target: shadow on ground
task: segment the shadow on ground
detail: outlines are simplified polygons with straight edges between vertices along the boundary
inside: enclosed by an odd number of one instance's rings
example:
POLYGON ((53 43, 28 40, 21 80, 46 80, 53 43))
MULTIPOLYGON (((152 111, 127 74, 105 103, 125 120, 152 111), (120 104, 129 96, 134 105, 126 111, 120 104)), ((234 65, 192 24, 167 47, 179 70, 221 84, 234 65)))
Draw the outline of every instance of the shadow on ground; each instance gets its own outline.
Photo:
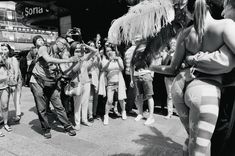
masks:
MULTIPOLYGON (((48 121, 51 128, 52 129, 58 132, 64 132, 64 129, 58 120, 55 114, 50 114, 52 115, 48 115, 48 121)), ((32 129, 36 132, 40 134, 42 134, 42 130, 39 119, 35 119, 31 121, 30 120, 29 125, 31 125, 31 129, 32 129)))
MULTIPOLYGON (((139 145, 142 145, 143 147, 139 152, 137 151, 138 154, 136 155, 145 156, 181 156, 183 155, 182 150, 182 145, 174 141, 170 138, 163 135, 162 132, 161 132, 154 127, 150 127, 150 128, 154 134, 153 135, 149 134, 145 134, 139 135, 140 138, 136 140, 134 140, 132 141, 139 145)), ((133 154, 125 153, 121 153, 119 154, 115 154, 111 156, 133 156, 133 154)))
POLYGON ((154 127, 150 127, 150 128, 154 134, 155 135, 145 134, 140 135, 140 139, 136 140, 132 140, 136 143, 144 146, 140 153, 141 156, 181 156, 182 154, 182 145, 178 143, 177 143, 170 138, 163 135, 161 131, 158 130, 154 127))
POLYGON ((36 115, 37 113, 37 111, 36 106, 34 106, 30 108, 29 111, 34 112, 36 115))

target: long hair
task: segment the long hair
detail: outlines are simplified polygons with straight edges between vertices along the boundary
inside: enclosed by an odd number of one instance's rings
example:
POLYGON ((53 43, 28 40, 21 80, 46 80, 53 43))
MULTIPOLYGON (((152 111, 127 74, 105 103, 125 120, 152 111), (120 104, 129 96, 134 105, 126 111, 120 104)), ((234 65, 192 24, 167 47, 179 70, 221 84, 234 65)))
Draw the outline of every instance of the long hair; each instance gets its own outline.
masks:
POLYGON ((202 41, 202 40, 204 33, 205 26, 206 14, 208 10, 206 2, 206 0, 197 0, 195 1, 194 16, 194 27, 196 32, 198 36, 198 40, 200 44, 202 41))

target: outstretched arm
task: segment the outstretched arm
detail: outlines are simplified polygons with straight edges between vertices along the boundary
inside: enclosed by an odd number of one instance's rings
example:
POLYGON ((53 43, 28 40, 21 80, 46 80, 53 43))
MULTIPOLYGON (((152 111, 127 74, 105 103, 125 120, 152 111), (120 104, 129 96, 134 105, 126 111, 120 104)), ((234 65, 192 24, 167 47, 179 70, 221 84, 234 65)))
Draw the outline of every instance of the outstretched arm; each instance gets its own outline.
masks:
POLYGON ((180 67, 182 63, 185 56, 185 50, 186 52, 184 40, 187 35, 188 35, 189 31, 189 29, 186 30, 181 32, 178 37, 177 40, 176 49, 175 53, 173 57, 170 65, 160 65, 154 64, 154 60, 150 66, 150 70, 154 71, 155 72, 162 74, 171 75, 175 75, 178 70, 180 67))
POLYGON ((46 46, 42 46, 41 48, 40 46, 38 53, 39 57, 42 57, 45 61, 49 63, 53 63, 57 64, 64 63, 76 62, 79 60, 75 58, 77 57, 73 57, 66 59, 60 59, 54 58, 50 56, 49 55, 47 51, 47 47, 46 46))

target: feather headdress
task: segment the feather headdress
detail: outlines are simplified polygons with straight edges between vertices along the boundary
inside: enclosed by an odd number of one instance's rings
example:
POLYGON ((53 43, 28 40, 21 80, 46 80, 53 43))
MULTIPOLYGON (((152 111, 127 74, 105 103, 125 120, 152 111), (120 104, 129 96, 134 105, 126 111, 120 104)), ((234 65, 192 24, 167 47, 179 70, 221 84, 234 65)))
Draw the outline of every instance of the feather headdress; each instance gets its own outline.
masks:
POLYGON ((157 33, 161 31, 162 28, 169 24, 174 20, 175 16, 174 5, 171 0, 145 0, 134 6, 129 8, 128 12, 126 14, 119 18, 113 21, 109 30, 108 35, 108 40, 112 43, 116 44, 120 44, 122 42, 129 42, 138 34, 142 36, 142 38, 154 37, 157 33))

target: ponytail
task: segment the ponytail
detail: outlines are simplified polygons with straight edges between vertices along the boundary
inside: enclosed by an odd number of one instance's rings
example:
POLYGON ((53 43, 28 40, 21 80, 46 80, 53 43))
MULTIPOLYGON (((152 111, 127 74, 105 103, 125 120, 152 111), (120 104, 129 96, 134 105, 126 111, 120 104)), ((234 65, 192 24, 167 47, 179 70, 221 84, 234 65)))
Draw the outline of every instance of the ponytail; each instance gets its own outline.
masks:
POLYGON ((195 1, 194 18, 194 27, 198 36, 198 40, 200 44, 202 42, 202 38, 204 34, 205 20, 207 11, 207 7, 206 0, 197 0, 195 1))

